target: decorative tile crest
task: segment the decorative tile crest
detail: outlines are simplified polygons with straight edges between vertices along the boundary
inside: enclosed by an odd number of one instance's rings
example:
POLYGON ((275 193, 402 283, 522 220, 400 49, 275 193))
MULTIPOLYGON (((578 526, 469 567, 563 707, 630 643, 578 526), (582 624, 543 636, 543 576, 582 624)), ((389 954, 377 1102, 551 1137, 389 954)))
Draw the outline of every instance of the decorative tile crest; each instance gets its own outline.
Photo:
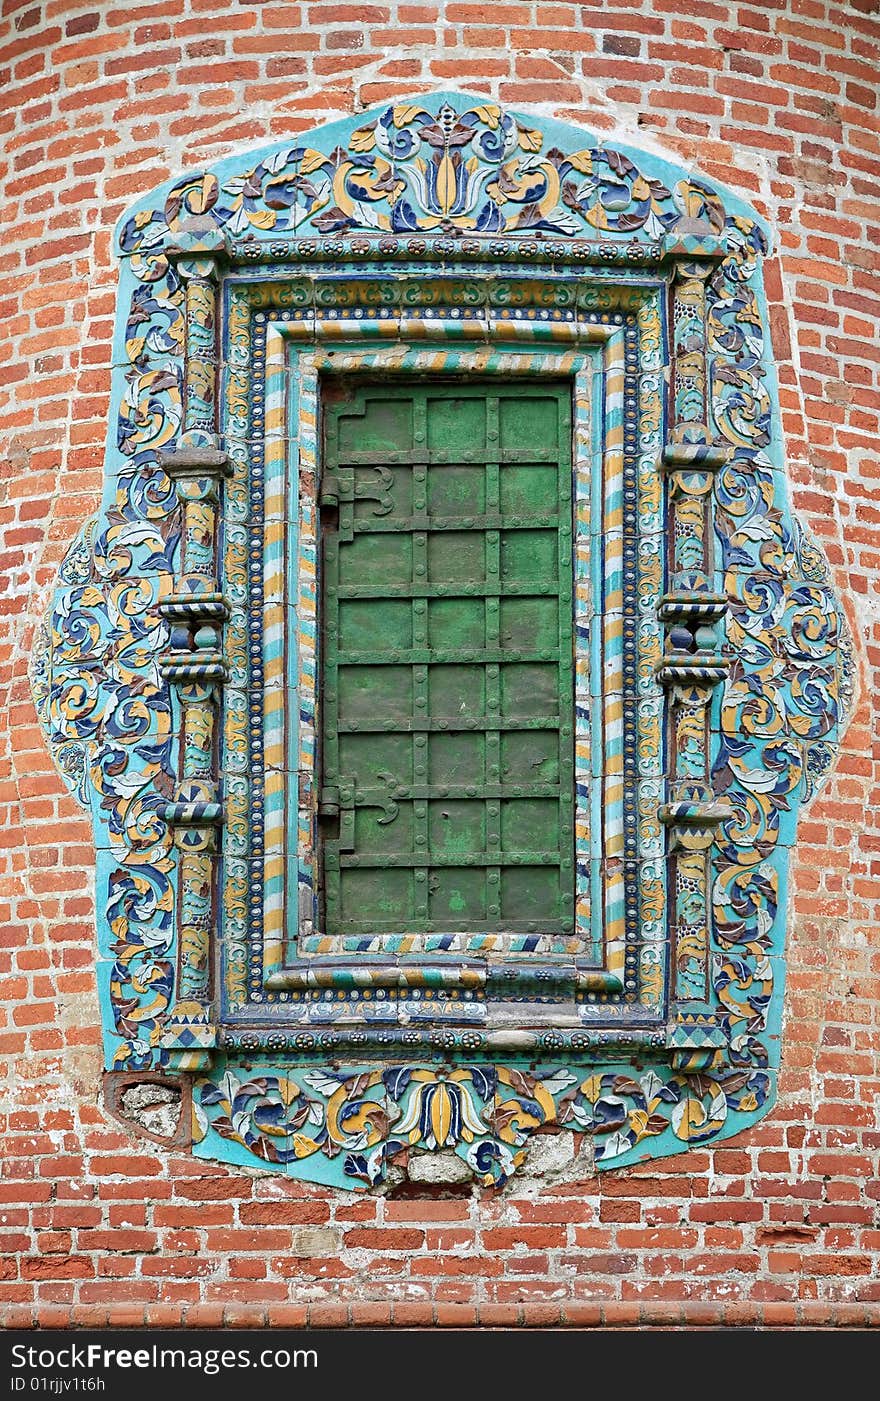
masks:
MULTIPOLYGON (((400 1154, 452 1149, 483 1182, 503 1182, 521 1164, 529 1133, 553 1127, 591 1136, 604 1168, 736 1133, 772 1104, 779 1053, 786 877, 798 810, 830 768, 851 693, 849 637, 821 555, 790 515, 760 271, 767 234, 746 206, 674 164, 597 144, 576 129, 449 94, 387 108, 168 184, 124 218, 117 233, 122 268, 104 504, 67 552, 31 677, 42 723, 67 786, 92 811, 98 856, 99 974, 108 1072, 192 1072, 195 1152, 339 1184, 372 1186, 400 1154), (306 501, 318 467, 309 386, 328 347, 355 366, 378 342, 391 373, 418 344, 514 352, 534 375, 571 367, 597 328, 621 356, 603 361, 606 421, 619 437, 619 524, 605 534, 631 596, 609 659, 620 675, 621 770, 606 769, 603 804, 621 803, 620 971, 606 922, 606 964, 585 980, 564 1025, 546 1019, 547 967, 520 980, 523 1026, 510 1035, 491 1030, 483 994, 459 1001, 390 990, 369 1016, 354 1008, 338 972, 277 981, 236 1021, 228 990, 248 982, 244 912, 259 886, 256 836, 272 809, 272 710, 247 711, 281 652, 265 651, 274 614, 254 611, 254 580, 272 581, 275 555, 253 523, 267 505, 260 443, 287 442, 287 361, 273 374, 265 353, 267 330, 299 357, 300 411, 293 428, 306 501)), ((271 584, 260 609, 285 608, 271 584)), ((348 991, 365 981, 355 963, 348 991)))

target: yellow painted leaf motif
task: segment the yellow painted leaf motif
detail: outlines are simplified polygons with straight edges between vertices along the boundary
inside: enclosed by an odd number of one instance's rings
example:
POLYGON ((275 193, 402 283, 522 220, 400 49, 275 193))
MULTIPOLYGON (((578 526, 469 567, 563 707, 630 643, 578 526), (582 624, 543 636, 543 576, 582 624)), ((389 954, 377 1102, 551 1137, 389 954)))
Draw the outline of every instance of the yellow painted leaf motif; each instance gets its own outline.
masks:
POLYGON ((318 1151, 318 1144, 311 1138, 304 1135, 296 1134, 293 1138, 292 1143, 295 1155, 297 1159, 304 1158, 313 1154, 318 1151))
POLYGON ((454 200, 456 188, 455 183, 455 170, 448 155, 444 155, 440 163, 437 176, 437 195, 440 206, 444 214, 448 214, 454 200))
POLYGON ((303 174, 309 174, 320 168, 327 160, 327 155, 313 149, 307 149, 304 153, 300 166, 300 172, 303 174))
POLYGON ((500 120, 500 109, 494 105, 482 105, 473 109, 475 114, 482 122, 493 130, 498 127, 500 120))
POLYGON ((569 164, 575 169, 585 174, 592 174, 593 170, 592 156, 590 150, 585 150, 568 155, 566 158, 569 164))
POLYGON ((637 1142, 646 1135, 648 1120, 648 1116, 644 1111, 632 1109, 629 1114, 629 1124, 635 1136, 637 1142))
POLYGON ((595 1104, 601 1094, 601 1077, 597 1075, 593 1075, 586 1078, 579 1087, 580 1091, 590 1103, 595 1104))
POLYGON ((370 128, 362 128, 353 132, 349 142, 349 149, 355 153, 365 153, 374 149, 376 143, 374 131, 370 128))
POLYGON ((264 231, 272 229, 275 225, 277 219, 277 215, 275 211, 270 209, 261 209, 249 211, 247 216, 251 224, 264 231))
POLYGON ((632 200, 640 200, 649 198, 651 193, 650 186, 643 176, 639 175, 633 180, 632 191, 632 200))
POLYGON ((707 1115, 702 1103, 689 1095, 686 1099, 676 1127, 677 1136, 684 1139, 689 1137, 691 1131, 696 1131, 702 1128, 706 1121, 707 1115))
POLYGON ((446 1144, 451 1128, 453 1115, 451 1095, 448 1088, 443 1082, 439 1082, 432 1096, 430 1111, 431 1129, 437 1146, 442 1147, 446 1144))
POLYGON ((542 134, 537 130, 520 127, 518 134, 519 147, 526 152, 536 152, 540 151, 543 140, 542 134))
POLYGON ((352 1099, 356 1098, 358 1092, 350 1081, 340 1083, 337 1089, 328 1098, 325 1114, 327 1130, 333 1142, 341 1145, 348 1143, 351 1137, 355 1137, 364 1127, 364 1107, 362 1104, 356 1113, 347 1115, 344 1128, 339 1120, 343 1110, 348 1108, 352 1099))
POLYGON ((416 105, 408 105, 404 104, 393 107, 393 125, 399 129, 405 127, 419 115, 424 109, 416 105))
MULTIPOLYGON (((707 218, 714 232, 719 233, 723 230, 726 216, 723 205, 718 196, 701 186, 692 184, 689 180, 682 180, 675 187, 676 201, 685 216, 690 219, 707 218)), ((744 233, 748 233, 751 229, 742 226, 749 221, 742 221, 738 216, 734 216, 734 220, 744 233)))
POLYGON ((199 179, 195 181, 183 192, 187 207, 189 212, 195 215, 202 214, 212 207, 216 201, 218 189, 218 183, 216 177, 210 174, 206 174, 199 179))

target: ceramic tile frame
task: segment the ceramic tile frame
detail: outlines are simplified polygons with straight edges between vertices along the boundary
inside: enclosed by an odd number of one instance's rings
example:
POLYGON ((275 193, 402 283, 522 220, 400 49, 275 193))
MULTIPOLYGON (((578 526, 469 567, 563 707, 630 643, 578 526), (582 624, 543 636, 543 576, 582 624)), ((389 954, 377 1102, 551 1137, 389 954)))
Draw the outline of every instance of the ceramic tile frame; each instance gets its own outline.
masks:
MULTIPOLYGON (((266 392, 257 396, 261 405, 265 399, 267 425, 264 438, 251 427, 248 433, 249 450, 260 485, 258 498, 242 508, 252 531, 259 528, 255 518, 261 500, 265 499, 264 542, 266 578, 271 571, 284 516, 287 511, 284 495, 288 481, 295 481, 300 470, 304 481, 317 484, 318 470, 311 427, 317 418, 317 385, 319 373, 331 369, 335 372, 382 368, 389 373, 468 371, 475 368, 481 374, 574 375, 576 410, 580 425, 582 467, 576 474, 581 528, 575 533, 575 562, 584 554, 583 572, 591 568, 589 541, 601 535, 622 545, 623 427, 622 405, 625 376, 624 336, 632 338, 638 330, 634 312, 596 312, 585 315, 580 326, 568 323, 547 326, 560 348, 530 349, 526 343, 518 352, 493 350, 496 328, 489 317, 484 324, 468 327, 457 320, 445 328, 447 336, 454 334, 457 348, 450 350, 439 342, 431 348, 407 349, 391 346, 363 349, 376 338, 376 323, 366 320, 360 325, 362 345, 337 340, 339 326, 325 308, 325 325, 304 327, 297 312, 262 310, 252 313, 260 353, 253 355, 243 332, 247 321, 241 306, 256 294, 255 303, 262 307, 271 299, 271 290, 261 284, 257 291, 232 281, 227 296, 237 309, 233 319, 237 328, 236 363, 247 367, 236 372, 253 384, 260 384, 265 374, 266 392), (605 424, 605 442, 591 426, 589 399, 594 391, 598 397, 607 383, 616 402, 598 408, 591 422, 605 424), (585 373, 592 360, 583 350, 562 348, 584 342, 602 350, 603 369, 585 373), (327 338, 325 351, 315 350, 307 339, 310 334, 320 341, 322 331, 327 338), (302 369, 289 369, 284 348, 289 344, 293 363, 302 369), (290 408, 285 410, 285 389, 290 385, 290 408), (461 347, 470 338, 477 343, 472 351, 461 347), (301 436, 299 422, 309 425, 301 436), (309 385, 306 396, 302 392, 303 384, 309 385), (271 352, 264 360, 264 347, 271 352)), ((285 864, 285 825, 268 805, 256 824, 251 813, 242 812, 239 824, 265 833, 263 899, 252 906, 250 954, 236 956, 232 965, 238 972, 238 989, 227 987, 228 1009, 247 1012, 248 990, 241 986, 241 971, 247 961, 251 969, 251 986, 258 996, 249 1011, 264 1016, 274 1002, 287 1003, 286 1016, 289 1021, 308 1019, 309 1012, 320 1015, 322 1008, 294 994, 301 1006, 291 1007, 289 994, 265 992, 267 975, 279 982, 278 971, 283 965, 283 922, 289 900, 278 899, 270 882, 283 883, 285 864)), ((598 733, 620 722, 624 681, 622 670, 622 601, 611 607, 590 601, 590 593, 606 592, 600 575, 601 559, 595 551, 595 577, 584 577, 579 587, 581 624, 585 635, 602 630, 603 642, 597 641, 592 659, 581 655, 581 678, 586 687, 579 703, 581 713, 593 711, 588 720, 598 733), (605 678, 605 698, 599 694, 598 678, 605 678), (604 645, 606 660, 602 659, 600 645, 604 645), (610 630, 616 635, 609 643, 610 630)), ((305 646, 300 649, 299 677, 290 677, 290 690, 277 694, 289 696, 288 713, 298 710, 301 736, 299 760, 287 759, 288 774, 298 767, 302 789, 313 795, 312 769, 314 750, 313 706, 315 665, 314 636, 316 555, 314 550, 315 486, 300 498, 299 588, 298 593, 291 576, 291 597, 296 598, 290 618, 305 619, 305 646)), ((579 877, 599 889, 603 863, 611 864, 624 853, 623 818, 622 747, 617 745, 617 778, 611 772, 614 756, 590 777, 589 727, 586 723, 578 742, 586 775, 577 780, 585 795, 579 814, 580 837, 589 852, 579 877), (590 807, 604 818, 598 826, 604 837, 604 852, 596 834, 590 850, 590 807)), ((650 1014, 659 1019, 663 1011, 660 985, 655 977, 653 1005, 638 988, 637 967, 626 968, 626 948, 642 944, 647 937, 647 921, 630 917, 627 926, 623 893, 617 894, 609 880, 604 902, 604 919, 600 909, 589 933, 591 946, 581 951, 586 957, 584 982, 589 981, 591 1002, 582 1002, 585 1014, 598 1011, 595 987, 600 983, 602 968, 599 958, 603 949, 609 949, 604 967, 626 990, 642 1022, 650 1014)), ((262 669, 269 693, 270 679, 284 671, 279 640, 286 637, 292 650, 296 645, 296 624, 277 629, 272 626, 268 609, 283 607, 283 596, 270 604, 251 598, 250 614, 258 620, 250 645, 255 645, 261 632, 264 642, 262 669)), ((649 307, 641 313, 643 340, 647 334, 655 363, 641 361, 641 374, 631 375, 630 395, 635 398, 658 369, 661 311, 657 301, 658 287, 645 285, 637 295, 649 307)), ((633 707, 635 722, 628 743, 633 752, 646 747, 655 757, 643 770, 658 781, 661 773, 660 690, 654 686, 657 705, 641 714, 633 707)), ((313 847, 314 807, 300 816, 298 873, 301 899, 300 908, 311 908, 316 882, 313 847)), ((244 911, 249 883, 247 872, 227 865, 227 889, 220 906, 227 911, 237 908, 236 932, 247 922, 244 911)), ((642 626, 639 662, 648 673, 660 656, 660 630, 655 620, 642 626)), ((656 473, 643 490, 640 515, 651 526, 659 516, 660 480, 656 473)), ((252 787, 260 787, 260 773, 267 769, 270 715, 263 709, 264 753, 251 772, 252 787)), ((360 968, 357 985, 361 991, 372 986, 367 946, 358 952, 360 968)), ((621 566, 609 550, 605 560, 607 580, 615 590, 621 587, 621 566)), ((283 795, 284 776, 279 747, 268 783, 283 795)), ((259 711, 260 695, 248 678, 251 725, 259 711)), ((653 442, 643 434, 642 449, 656 456, 659 446, 659 415, 653 442)), ((619 996, 604 994, 601 1001, 619 1015, 623 1007, 619 996)), ((633 658, 628 667, 630 693, 635 701, 637 664, 633 658)), ((306 934, 307 952, 327 953, 320 940, 306 934)), ((448 998, 455 983, 452 968, 444 977, 444 996, 448 998)), ((244 751, 240 734, 229 741, 230 755, 244 751)), ((273 712, 283 732, 282 703, 272 700, 273 712)), ((405 1005, 397 1010, 408 1019, 415 1010, 425 1015, 424 1002, 418 1010, 405 1005)), ((638 565, 631 568, 628 586, 632 594, 637 584, 638 565)), ((386 999, 379 1018, 386 1027, 392 1007, 386 999)), ((506 322, 523 336, 529 332, 529 323, 506 322)), ((643 547, 656 555, 659 539, 643 540, 643 547)), ((334 986, 331 968, 321 969, 325 985, 334 986)), ((443 324, 429 328, 434 338, 443 334, 443 324)), ((370 1008, 362 1005, 362 1020, 371 1021, 370 1008)), ((273 809, 279 815, 286 805, 282 796, 273 809)), ((630 831, 629 856, 634 854, 634 842, 630 831)), ((628 547, 632 556, 637 537, 633 536, 628 547)), ((408 310, 415 323, 419 308, 408 310)), ((231 771, 228 759, 223 760, 224 773, 231 771)), ((238 632, 243 637, 246 625, 243 618, 238 632)), ((477 956, 481 949, 471 946, 468 952, 477 956)), ((220 936, 221 949, 231 942, 220 936)), ((647 590, 642 569, 641 592, 647 590)), ((654 939, 663 938, 662 930, 655 930, 654 939)), ((437 1019, 442 1023, 446 1019, 438 1008, 437 1019)), ((357 1013, 357 1008, 347 1007, 349 1014, 357 1013)), ((626 610, 633 611, 634 596, 626 610)), ((411 985, 418 985, 410 970, 411 985)), ((304 970, 310 965, 305 961, 299 965, 304 970)), ((477 1013, 476 1004, 466 1010, 477 1013)), ((633 473, 631 453, 628 470, 633 473)), ((289 890, 295 879, 289 875, 289 890)), ((234 555, 228 563, 234 568, 234 555)), ((642 416, 648 420, 648 408, 642 416)))
MULTIPOLYGON (((779 1053, 787 864, 798 809, 830 769, 852 694, 851 644, 824 560, 790 515, 760 265, 769 236, 748 206, 694 174, 646 153, 610 150, 574 128, 451 93, 366 114, 167 184, 123 219, 117 236, 123 262, 104 506, 68 551, 31 675, 46 738, 68 786, 93 812, 98 856, 98 967, 108 1071, 195 1074, 195 1152, 359 1187, 378 1182, 394 1153, 454 1147, 482 1180, 503 1181, 519 1163, 529 1131, 553 1123, 594 1135, 601 1167, 662 1154, 736 1133, 772 1104, 779 1053), (581 1026, 555 1026, 539 994, 523 989, 535 1029, 495 1036, 439 995, 424 1024, 297 1026, 291 1017, 260 1032, 224 1025, 212 978, 218 913, 218 841, 250 843, 249 825, 236 820, 236 764, 220 787, 215 750, 224 689, 234 712, 241 616, 249 601, 235 568, 267 566, 235 518, 236 469, 256 437, 283 448, 283 386, 277 361, 262 392, 239 356, 243 312, 219 297, 236 283, 269 289, 282 277, 288 312, 342 348, 417 336, 423 347, 480 321, 480 337, 541 364, 587 313, 616 305, 642 318, 636 407, 623 414, 642 488, 662 474, 667 502, 652 534, 669 542, 664 573, 637 547, 622 556, 645 571, 640 605, 624 623, 622 650, 646 640, 637 706, 649 735, 658 713, 658 683, 669 709, 665 792, 648 741, 625 785, 646 909, 657 905, 656 872, 673 871, 664 900, 677 952, 664 973, 655 938, 633 940, 632 959, 658 1013, 654 1025, 622 1025, 606 995, 587 992, 581 1026), (659 368, 647 368, 644 284, 669 288, 668 337, 658 337, 659 368), (655 432, 665 414, 660 451, 639 453, 639 417, 655 432), (499 1094, 520 1096, 507 1137, 497 1129, 499 1094), (456 305, 414 307, 457 278, 456 305), (337 1099, 357 1133, 337 1133, 337 1099), (650 655, 658 618, 666 638, 662 656, 650 655)), ((261 713, 258 741, 277 744, 275 709, 261 713)), ((275 636, 285 632, 281 587, 273 594, 275 636)), ((280 565, 277 540, 269 539, 268 578, 280 565)))

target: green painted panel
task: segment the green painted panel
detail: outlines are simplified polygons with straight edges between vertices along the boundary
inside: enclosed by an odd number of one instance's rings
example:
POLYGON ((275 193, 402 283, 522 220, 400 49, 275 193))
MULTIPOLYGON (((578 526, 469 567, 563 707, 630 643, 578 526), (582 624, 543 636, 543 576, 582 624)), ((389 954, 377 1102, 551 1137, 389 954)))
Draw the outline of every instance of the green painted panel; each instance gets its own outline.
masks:
POLYGON ((428 641, 430 647, 447 649, 455 647, 484 648, 486 641, 485 608, 483 599, 432 599, 428 605, 428 641))
POLYGON ((428 743, 429 761, 428 765, 429 781, 432 785, 445 786, 468 784, 482 784, 485 777, 485 747, 482 734, 454 733, 431 733, 428 743))
POLYGON ((427 542, 428 580, 435 583, 482 583, 486 578, 485 564, 486 542, 482 531, 450 531, 430 535, 427 542))
POLYGON ((337 421, 338 448, 342 459, 352 454, 375 453, 380 462, 383 454, 404 445, 409 446, 412 441, 412 422, 413 404, 411 399, 394 395, 373 394, 363 402, 361 411, 341 414, 337 421))
POLYGON ((556 507, 556 494, 558 487, 558 471, 552 466, 508 464, 501 467, 499 474, 500 506, 501 512, 508 515, 522 515, 552 513, 556 507))
POLYGON ((452 519, 482 514, 486 511, 485 471, 482 465, 445 465, 429 467, 427 477, 427 507, 430 517, 438 519, 452 519))
POLYGON ((553 394, 543 394, 539 392, 525 396, 510 394, 500 399, 498 413, 501 449, 521 453, 526 450, 532 451, 539 460, 557 461, 558 417, 558 397, 553 394))
POLYGON ((552 587, 558 571, 558 543, 556 530, 523 530, 503 531, 501 537, 501 576, 503 581, 530 582, 548 584, 552 587))
POLYGON ((453 463, 456 456, 479 449, 486 442, 487 424, 487 403, 482 394, 465 394, 450 389, 438 394, 431 393, 425 400, 425 412, 428 450, 453 463))
POLYGON ((324 926, 329 935, 503 931, 568 932, 574 927, 572 578, 569 566, 572 526, 570 385, 412 382, 392 386, 334 385, 325 398, 323 427, 322 600, 322 828, 324 926))
POLYGON ((518 597, 502 599, 500 605, 500 647, 513 650, 538 649, 551 655, 558 642, 558 602, 556 598, 539 598, 518 597))
MULTIPOLYGON (((412 541, 408 535, 379 535, 359 534, 346 545, 342 571, 337 578, 340 585, 350 581, 357 586, 381 586, 394 583, 409 583, 412 576, 412 541)), ((329 562, 325 560, 325 569, 329 562)))

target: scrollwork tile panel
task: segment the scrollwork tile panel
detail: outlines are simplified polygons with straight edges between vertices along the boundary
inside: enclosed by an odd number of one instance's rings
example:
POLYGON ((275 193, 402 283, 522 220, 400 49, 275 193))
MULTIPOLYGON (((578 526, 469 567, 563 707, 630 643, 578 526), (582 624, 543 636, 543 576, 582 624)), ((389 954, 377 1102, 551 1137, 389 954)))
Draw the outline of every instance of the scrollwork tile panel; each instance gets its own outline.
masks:
POLYGON ((788 856, 800 811, 832 765, 852 692, 851 642, 823 558, 791 516, 761 269, 771 235, 744 202, 668 160, 604 145, 570 125, 519 115, 468 96, 439 94, 375 111, 172 180, 125 215, 117 232, 121 271, 103 506, 69 548, 31 673, 49 747, 71 792, 92 811, 97 852, 98 970, 108 1071, 168 1068, 194 1074, 195 1153, 347 1186, 370 1187, 405 1153, 453 1149, 482 1181, 503 1182, 523 1162, 530 1132, 556 1124, 591 1137, 601 1168, 674 1152, 739 1132, 772 1104, 779 1053, 788 856), (488 1051, 481 1000, 457 1004, 455 1032, 433 1032, 417 998, 391 998, 374 1019, 401 1033, 380 1057, 332 1047, 309 1000, 280 999, 252 1049, 217 1022, 217 977, 242 987, 246 903, 259 866, 246 801, 253 770, 244 722, 255 684, 246 631, 255 513, 248 485, 254 450, 267 441, 284 448, 302 431, 299 417, 272 418, 276 405, 251 375, 242 299, 224 302, 226 285, 246 285, 300 346, 389 347, 403 331, 416 345, 484 343, 532 357, 534 374, 597 315, 638 322, 639 362, 627 363, 634 389, 619 423, 638 487, 638 522, 625 479, 620 528, 593 521, 591 539, 609 540, 636 579, 639 718, 630 854, 643 871, 632 1005, 593 993, 584 1001, 584 1032, 536 1035, 527 1059, 488 1051), (222 776, 205 770, 217 723, 226 726, 225 837, 210 829, 222 776), (228 869, 224 947, 211 948, 219 849, 228 869), (679 1002, 666 1003, 664 960, 677 939, 679 1002), (226 575, 221 599, 216 511, 225 514, 226 575), (678 853, 665 904, 651 876, 678 853), (201 479, 181 477, 181 450, 208 464, 201 479), (178 667, 188 617, 198 657, 178 667), (397 1017, 413 1014, 426 1031, 407 1042, 397 1017), (665 636, 657 618, 661 590, 667 589, 665 636), (661 313, 646 286, 670 292, 661 313), (643 1007, 638 1051, 631 1008, 643 1007), (210 649, 225 626, 223 655, 210 649))
POLYGON ((548 1064, 539 1071, 528 1065, 457 1064, 360 1066, 319 1070, 240 1062, 233 1068, 220 1063, 209 1078, 195 1080, 193 1101, 195 1154, 242 1165, 267 1167, 333 1186, 366 1187, 379 1185, 413 1153, 442 1150, 457 1153, 483 1185, 503 1185, 526 1161, 532 1133, 553 1127, 591 1140, 597 1165, 606 1168, 674 1154, 744 1128, 773 1097, 774 1075, 758 1068, 727 1068, 714 1074, 675 1074, 654 1065, 608 1060, 596 1067, 548 1064))

